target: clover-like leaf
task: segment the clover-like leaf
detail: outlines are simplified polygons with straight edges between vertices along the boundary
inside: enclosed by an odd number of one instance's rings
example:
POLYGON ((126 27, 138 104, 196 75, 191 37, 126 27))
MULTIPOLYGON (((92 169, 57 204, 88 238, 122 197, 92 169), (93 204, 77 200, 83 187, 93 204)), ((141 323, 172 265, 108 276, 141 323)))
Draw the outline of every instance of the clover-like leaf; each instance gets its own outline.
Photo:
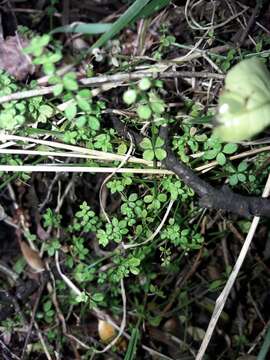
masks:
POLYGON ((155 151, 155 156, 157 159, 157 160, 161 161, 165 159, 166 157, 166 151, 164 149, 160 148, 156 148, 155 151))
POLYGON ((218 115, 217 114, 218 125, 214 130, 215 135, 219 137, 222 141, 231 142, 238 142, 248 139, 264 130, 270 123, 270 74, 265 64, 256 58, 250 58, 242 61, 233 67, 228 73, 225 80, 225 88, 219 98, 218 115))
POLYGON ((152 161, 154 159, 155 155, 154 151, 152 150, 145 150, 143 153, 143 159, 150 161, 152 161))
POLYGON ((68 120, 71 120, 76 116, 77 112, 77 108, 76 104, 72 103, 70 103, 66 108, 64 111, 66 116, 68 120))
POLYGON ((164 141, 161 137, 157 137, 155 144, 155 147, 162 147, 164 145, 164 141))
POLYGON ((151 108, 147 105, 139 105, 136 111, 137 111, 138 116, 142 119, 145 120, 149 120, 152 114, 151 108))
POLYGON ((146 150, 147 149, 151 149, 153 148, 151 140, 149 138, 145 138, 141 141, 140 145, 142 148, 146 150))
POLYGON ((76 80, 76 74, 73 72, 71 72, 64 75, 62 81, 63 79, 63 84, 66 89, 70 91, 74 91, 78 89, 78 84, 76 80))

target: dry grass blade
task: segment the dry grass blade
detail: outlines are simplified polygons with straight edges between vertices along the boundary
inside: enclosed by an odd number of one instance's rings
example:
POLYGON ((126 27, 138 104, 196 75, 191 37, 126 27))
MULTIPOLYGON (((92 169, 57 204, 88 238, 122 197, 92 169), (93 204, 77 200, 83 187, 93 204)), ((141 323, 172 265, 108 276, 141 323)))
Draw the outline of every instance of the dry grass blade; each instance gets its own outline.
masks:
POLYGON ((52 164, 44 164, 42 165, 0 165, 0 171, 9 172, 29 172, 27 173, 36 172, 43 172, 68 173, 66 172, 73 173, 128 173, 154 175, 172 175, 174 172, 164 169, 158 169, 152 168, 154 169, 132 168, 125 168, 103 167, 79 166, 71 166, 52 164))

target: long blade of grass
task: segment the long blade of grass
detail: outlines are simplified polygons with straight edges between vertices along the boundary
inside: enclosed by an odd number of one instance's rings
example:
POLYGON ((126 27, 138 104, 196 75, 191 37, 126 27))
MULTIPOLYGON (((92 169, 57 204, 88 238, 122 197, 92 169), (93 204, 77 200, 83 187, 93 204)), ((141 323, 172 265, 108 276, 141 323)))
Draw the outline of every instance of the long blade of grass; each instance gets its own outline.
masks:
POLYGON ((269 327, 266 334, 264 339, 263 344, 257 357, 257 360, 265 360, 269 351, 270 345, 270 327, 269 327))
POLYGON ((106 42, 112 38, 130 23, 150 1, 151 0, 136 0, 119 18, 116 22, 114 22, 110 30, 105 32, 95 43, 91 46, 90 51, 95 48, 99 48, 103 46, 106 42))
POLYGON ((83 23, 77 22, 75 23, 58 27, 52 30, 50 34, 61 33, 79 33, 92 35, 97 34, 105 33, 106 31, 110 31, 112 27, 112 24, 108 23, 83 23))
POLYGON ((130 340, 129 341, 128 347, 124 360, 134 360, 136 355, 137 349, 137 344, 139 337, 139 332, 138 328, 134 328, 132 331, 130 340))
POLYGON ((152 0, 150 3, 145 6, 141 12, 137 15, 136 19, 140 17, 145 18, 150 16, 157 12, 168 5, 170 5, 169 4, 171 0, 152 0))

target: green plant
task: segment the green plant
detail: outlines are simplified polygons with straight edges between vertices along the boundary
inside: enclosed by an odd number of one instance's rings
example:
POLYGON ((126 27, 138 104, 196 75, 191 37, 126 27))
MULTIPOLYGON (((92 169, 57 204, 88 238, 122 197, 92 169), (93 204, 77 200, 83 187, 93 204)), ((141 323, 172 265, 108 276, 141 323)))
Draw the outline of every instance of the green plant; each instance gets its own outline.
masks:
POLYGON ((170 219, 169 221, 169 225, 167 225, 164 229, 161 234, 161 238, 164 239, 169 240, 170 242, 176 246, 179 246, 185 251, 195 250, 201 248, 202 245, 204 241, 204 239, 202 235, 194 229, 190 228, 185 228, 181 229, 180 225, 176 223, 174 219, 170 219))
POLYGON ((108 245, 110 241, 115 241, 113 242, 119 243, 122 241, 123 237, 124 234, 125 236, 128 232, 127 224, 126 220, 120 220, 120 221, 116 218, 112 218, 112 219, 111 223, 107 223, 105 226, 105 230, 100 228, 97 232, 97 238, 99 242, 102 246, 104 246, 108 245))
POLYGON ((231 143, 229 143, 223 146, 220 142, 218 138, 214 137, 211 137, 206 141, 204 145, 205 151, 203 157, 206 160, 213 160, 215 159, 218 163, 218 164, 222 166, 225 165, 227 160, 226 155, 230 155, 236 152, 238 147, 237 144, 231 143))
POLYGON ((231 186, 235 186, 236 185, 240 182, 241 183, 246 183, 247 181, 252 182, 253 182, 257 179, 256 178, 252 173, 249 174, 247 170, 248 170, 248 166, 247 162, 243 161, 242 162, 238 164, 237 168, 233 167, 235 166, 229 165, 226 168, 226 170, 232 175, 229 175, 229 182, 231 186))
POLYGON ((170 47, 172 45, 175 43, 176 39, 174 36, 168 33, 168 29, 166 25, 165 26, 163 25, 160 30, 161 34, 160 38, 159 39, 159 46, 157 50, 153 53, 153 57, 157 60, 160 60, 165 56, 167 51, 170 47))
POLYGON ((52 209, 48 208, 47 208, 45 213, 43 214, 44 224, 45 227, 50 227, 50 226, 54 228, 59 228, 60 226, 61 219, 61 215, 59 214, 55 214, 52 209))
POLYGON ((148 138, 144 138, 140 145, 143 150, 143 159, 152 161, 150 160, 156 159, 161 161, 162 160, 166 157, 166 152, 163 148, 164 144, 164 140, 159 137, 157 137, 154 142, 154 143, 149 139, 148 138))
POLYGON ((45 248, 45 252, 46 250, 49 256, 53 256, 57 250, 59 250, 61 248, 61 244, 60 244, 59 240, 55 239, 51 239, 47 244, 46 242, 45 248))

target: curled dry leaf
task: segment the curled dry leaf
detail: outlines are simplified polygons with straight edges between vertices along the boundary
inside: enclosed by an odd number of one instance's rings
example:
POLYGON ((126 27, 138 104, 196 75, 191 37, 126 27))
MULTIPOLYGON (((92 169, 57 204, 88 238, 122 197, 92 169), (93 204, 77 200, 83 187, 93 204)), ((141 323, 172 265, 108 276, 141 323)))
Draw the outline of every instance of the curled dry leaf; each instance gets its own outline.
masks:
POLYGON ((4 39, 0 36, 0 69, 2 69, 18 80, 22 80, 26 78, 30 74, 34 73, 35 68, 31 61, 31 58, 27 55, 23 53, 23 48, 27 46, 28 44, 26 40, 22 38, 18 35, 14 36, 10 36, 4 39))
MULTIPOLYGON (((103 320, 99 320, 98 323, 98 331, 100 339, 103 343, 107 344, 111 342, 117 335, 117 332, 113 326, 109 323, 103 320)), ((119 351, 126 351, 127 347, 127 343, 125 338, 121 337, 117 340, 116 346, 119 351)))
POLYGON ((41 272, 45 270, 44 262, 42 260, 38 252, 30 248, 30 247, 26 242, 22 241, 20 241, 20 247, 23 255, 26 261, 31 268, 37 272, 41 272))
POLYGON ((107 322, 103 320, 99 320, 98 323, 98 330, 99 336, 102 342, 107 343, 111 342, 116 336, 117 334, 115 329, 112 325, 107 322))

